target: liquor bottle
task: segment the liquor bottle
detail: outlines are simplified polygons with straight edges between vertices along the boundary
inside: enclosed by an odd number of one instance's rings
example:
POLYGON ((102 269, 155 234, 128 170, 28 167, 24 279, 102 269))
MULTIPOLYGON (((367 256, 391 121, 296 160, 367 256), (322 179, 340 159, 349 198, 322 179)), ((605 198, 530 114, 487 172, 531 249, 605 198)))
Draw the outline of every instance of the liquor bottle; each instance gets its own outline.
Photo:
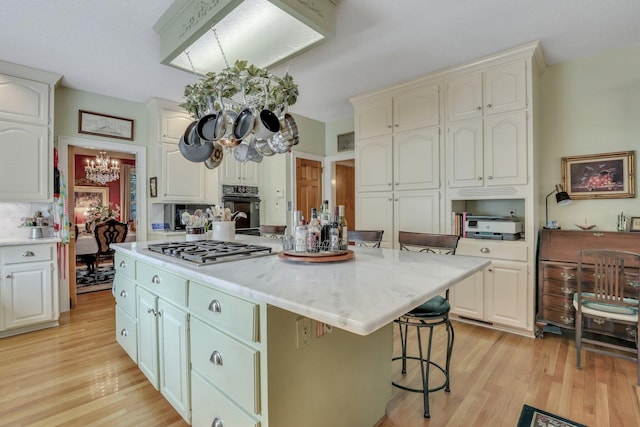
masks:
POLYGON ((340 221, 339 216, 339 209, 337 205, 334 209, 334 219, 331 225, 330 234, 330 252, 337 252, 341 250, 342 236, 342 230, 340 221))
POLYGON ((311 208, 311 219, 307 228, 307 252, 319 252, 320 248, 321 228, 318 219, 317 212, 317 208, 311 208))
POLYGON ((345 215, 345 205, 339 205, 339 222, 341 226, 341 250, 348 250, 348 226, 345 215))
POLYGON ((304 218, 297 210, 295 217, 299 218, 298 223, 295 227, 294 232, 294 248, 295 252, 306 252, 307 227, 305 223, 304 218))
POLYGON ((329 250, 330 244, 330 238, 331 218, 329 210, 329 204, 328 200, 324 200, 321 210, 320 219, 321 233, 320 240, 321 246, 321 250, 329 250))

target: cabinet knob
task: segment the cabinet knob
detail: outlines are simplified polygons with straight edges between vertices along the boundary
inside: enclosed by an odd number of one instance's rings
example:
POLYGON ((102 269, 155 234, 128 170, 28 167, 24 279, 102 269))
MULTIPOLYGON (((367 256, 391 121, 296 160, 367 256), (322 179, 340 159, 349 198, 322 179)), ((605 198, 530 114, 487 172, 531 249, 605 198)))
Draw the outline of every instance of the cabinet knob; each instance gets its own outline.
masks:
POLYGON ((492 180, 493 178, 493 176, 488 176, 487 179, 492 180))
POLYGON ((210 304, 209 305, 208 310, 215 313, 221 313, 222 307, 221 308, 221 303, 217 300, 212 300, 210 304))
POLYGON ((216 417, 211 425, 211 427, 223 427, 223 423, 221 419, 217 417, 216 417))
POLYGON ((486 108, 492 108, 492 104, 488 104, 487 103, 486 108))
POLYGON ((222 366, 223 364, 222 356, 220 352, 218 351, 213 351, 212 355, 210 357, 210 362, 215 365, 218 366, 222 366))
POLYGON ((478 181, 482 181, 482 177, 480 176, 478 176, 477 179, 478 181))
POLYGON ((477 111, 481 111, 482 109, 482 107, 481 106, 477 106, 476 109, 477 111))
POLYGON ((128 295, 126 291, 127 290, 123 290, 120 292, 120 296, 124 298, 126 298, 128 295))
POLYGON ((120 335, 124 337, 127 337, 128 335, 128 331, 125 329, 123 329, 120 331, 120 335))
POLYGON ((395 124, 395 127, 399 127, 399 125, 397 124, 395 124))
POLYGON ((392 125, 387 125, 388 128, 392 128, 392 125))
POLYGON ((33 252, 29 250, 26 251, 22 253, 22 257, 31 257, 35 256, 34 252, 33 252))
POLYGON ((480 249, 480 252, 483 253, 489 253, 491 252, 489 248, 485 247, 484 247, 480 249))
POLYGON ((395 185, 398 186, 399 184, 399 182, 396 182, 395 185))
POLYGON ((386 185, 391 186, 394 184, 392 182, 387 182, 389 183, 386 185))
POLYGON ((160 284, 160 277, 158 275, 154 275, 151 280, 152 283, 155 284, 160 284))
POLYGON ((126 268, 127 266, 126 262, 124 260, 120 262, 119 265, 120 268, 126 268))
POLYGON ((11 279, 14 277, 10 274, 6 276, 7 279, 11 279))

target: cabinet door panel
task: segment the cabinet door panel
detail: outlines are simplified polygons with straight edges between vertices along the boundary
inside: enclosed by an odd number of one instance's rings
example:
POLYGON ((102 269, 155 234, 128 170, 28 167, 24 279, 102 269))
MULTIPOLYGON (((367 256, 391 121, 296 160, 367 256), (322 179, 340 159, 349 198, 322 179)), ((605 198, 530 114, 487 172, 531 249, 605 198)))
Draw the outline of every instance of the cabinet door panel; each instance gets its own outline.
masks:
POLYGON ((520 61, 515 63, 505 65, 487 70, 484 75, 484 92, 483 97, 485 112, 487 114, 497 114, 510 111, 525 109, 527 104, 526 83, 526 66, 524 61, 520 61))
POLYGON ((57 297, 53 299, 53 269, 51 263, 19 264, 8 266, 3 269, 3 276, 1 288, 1 310, 5 329, 11 329, 54 320, 57 312, 54 308, 54 302, 57 306, 57 297))
POLYGON ((527 268, 525 263, 493 260, 491 265, 485 269, 485 281, 487 318, 486 320, 505 325, 522 328, 527 328, 529 325, 527 303, 528 299, 527 284, 527 268))
POLYGON ((162 149, 163 161, 162 188, 164 201, 195 201, 199 202, 204 201, 204 165, 199 163, 194 163, 189 161, 181 154, 177 145, 163 143, 162 149))
POLYGON ((392 166, 392 137, 389 135, 362 140, 358 140, 356 144, 355 168, 356 180, 356 191, 387 191, 392 189, 392 181, 393 177, 392 166))
POLYGON ((383 239, 381 243, 382 247, 393 248, 393 200, 391 192, 373 192, 371 193, 357 193, 356 198, 356 223, 353 229, 370 230, 384 230, 383 239))
POLYGON ((189 115, 189 114, 183 111, 177 111, 165 109, 162 109, 161 114, 161 121, 162 141, 175 144, 179 143, 180 138, 184 135, 184 131, 193 120, 189 115))
POLYGON ((40 126, 4 122, 0 121, 0 148, 2 152, 0 159, 0 201, 47 201, 50 194, 49 181, 48 177, 52 174, 49 158, 48 128, 40 126))
POLYGON ((383 96, 357 105, 355 116, 355 136, 358 138, 367 138, 369 137, 390 134, 392 130, 392 99, 388 96, 383 96))
POLYGON ((460 282, 450 289, 451 311, 455 314, 466 317, 480 320, 484 320, 484 300, 483 271, 480 271, 460 282))
POLYGON ((482 73, 472 74, 452 79, 447 82, 447 117, 449 121, 455 121, 481 117, 482 115, 482 73))
POLYGON ((519 185, 527 183, 527 134, 526 129, 527 123, 525 111, 497 116, 492 116, 485 119, 484 153, 486 180, 486 185, 519 185))
POLYGON ((158 375, 159 377, 158 353, 157 324, 155 313, 157 309, 157 297, 142 288, 137 287, 136 292, 138 319, 137 317, 138 355, 138 366, 155 388, 159 389, 158 375))
POLYGON ((440 229, 440 205, 439 203, 440 195, 439 191, 404 191, 394 193, 394 247, 398 249, 398 232, 403 231, 429 233, 439 233, 440 229))
POLYGON ((483 167, 483 149, 482 120, 472 120, 464 122, 450 124, 448 128, 448 136, 446 144, 446 148, 448 187, 475 187, 482 186, 484 174, 483 167))
POLYGON ((394 190, 438 189, 440 185, 440 148, 439 127, 423 129, 395 134, 393 138, 394 180, 394 190))
POLYGON ((0 75, 0 118, 6 119, 11 121, 26 122, 47 126, 49 119, 48 113, 49 109, 49 86, 48 84, 6 75, 0 75))
POLYGON ((436 85, 421 86, 411 88, 396 94, 393 98, 394 130, 402 131, 431 126, 439 124, 440 120, 439 87, 436 83, 436 85))

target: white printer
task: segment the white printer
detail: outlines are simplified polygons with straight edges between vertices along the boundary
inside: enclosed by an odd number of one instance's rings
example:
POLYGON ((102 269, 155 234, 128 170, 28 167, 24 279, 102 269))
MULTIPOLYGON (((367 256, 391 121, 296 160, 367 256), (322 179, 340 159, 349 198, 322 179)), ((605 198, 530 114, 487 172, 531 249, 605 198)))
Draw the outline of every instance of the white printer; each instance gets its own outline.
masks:
POLYGON ((522 223, 518 217, 512 216, 501 217, 491 216, 467 216, 465 223, 466 238, 488 239, 497 240, 520 240, 522 231, 522 223))

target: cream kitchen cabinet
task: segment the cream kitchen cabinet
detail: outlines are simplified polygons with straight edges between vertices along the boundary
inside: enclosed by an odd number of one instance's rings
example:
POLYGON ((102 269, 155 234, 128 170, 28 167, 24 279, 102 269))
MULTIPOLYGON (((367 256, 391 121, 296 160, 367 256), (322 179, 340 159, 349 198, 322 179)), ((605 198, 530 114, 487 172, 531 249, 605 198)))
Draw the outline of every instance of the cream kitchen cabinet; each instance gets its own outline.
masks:
POLYGON ((166 106, 161 108, 160 118, 161 130, 161 141, 167 143, 178 144, 186 129, 194 120, 185 110, 176 110, 166 106))
POLYGON ((441 186, 440 177, 440 127, 419 129, 387 135, 358 140, 356 144, 356 165, 355 169, 356 177, 356 192, 370 191, 415 190, 437 189, 441 186))
POLYGON ((169 143, 162 143, 162 168, 160 189, 163 201, 201 202, 205 201, 205 168, 204 164, 191 162, 182 155, 177 145, 169 143))
POLYGON ((259 185, 259 163, 249 161, 245 162, 239 162, 234 158, 232 152, 226 149, 222 163, 219 167, 219 179, 222 184, 259 185))
POLYGON ((8 336, 58 325, 59 312, 58 293, 58 276, 55 243, 6 246, 0 248, 0 269, 2 275, 0 281, 0 337, 8 336))
POLYGON ((420 83, 409 85, 403 89, 395 90, 391 93, 382 93, 369 98, 354 102, 356 107, 355 116, 355 138, 365 138, 390 134, 397 131, 402 131, 438 125, 440 121, 439 85, 431 83, 420 83))
POLYGON ((0 202, 47 202, 53 200, 53 126, 54 88, 61 76, 50 73, 0 61, 0 202))
POLYGON ((447 118, 449 122, 475 118, 512 111, 525 109, 527 105, 526 74, 526 61, 517 61, 512 63, 491 67, 486 70, 450 79, 446 84, 447 118))
POLYGON ((462 239, 455 254, 461 255, 486 257, 491 259, 491 265, 456 285, 450 291, 451 311, 454 316, 463 319, 477 320, 490 323, 497 327, 515 331, 520 333, 529 332, 532 327, 533 316, 531 306, 533 296, 532 281, 530 280, 527 259, 528 248, 524 242, 511 242, 462 239))
POLYGON ((527 112, 522 111, 491 116, 484 119, 475 119, 450 123, 447 127, 446 150, 447 174, 447 186, 451 188, 460 187, 472 187, 514 185, 527 185, 528 179, 527 112))
POLYGON ((384 231, 381 246, 389 248, 398 248, 398 231, 405 231, 431 233, 438 233, 440 228, 440 193, 437 189, 433 191, 409 191, 387 192, 362 192, 356 194, 356 224, 359 229, 379 229, 384 231))

